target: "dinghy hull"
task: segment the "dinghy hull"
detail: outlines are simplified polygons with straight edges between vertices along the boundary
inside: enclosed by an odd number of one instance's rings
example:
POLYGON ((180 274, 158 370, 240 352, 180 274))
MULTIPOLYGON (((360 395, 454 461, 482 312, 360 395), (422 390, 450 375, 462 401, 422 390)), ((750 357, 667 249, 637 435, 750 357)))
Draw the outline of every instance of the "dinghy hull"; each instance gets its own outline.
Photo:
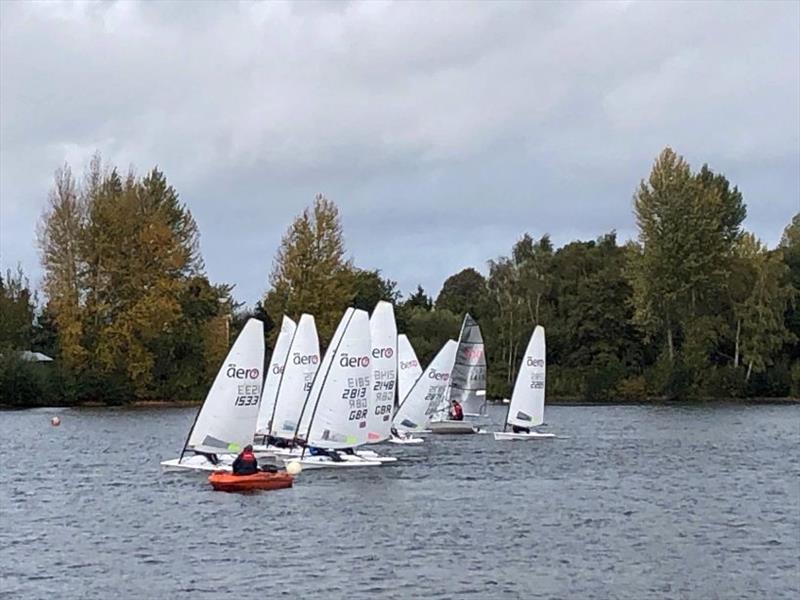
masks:
POLYGON ((215 491, 236 492, 243 492, 261 490, 269 490, 282 489, 292 487, 293 483, 293 477, 285 472, 274 473, 260 472, 249 475, 237 475, 224 471, 215 471, 207 478, 215 491))
POLYGON ((556 435, 552 433, 539 433, 533 431, 529 433, 494 432, 494 439, 498 441, 518 440, 537 439, 552 439, 556 437, 556 435))
POLYGON ((220 463, 214 464, 205 457, 197 454, 192 456, 187 456, 182 459, 177 458, 163 461, 160 464, 165 472, 176 472, 199 471, 205 472, 224 471, 230 472, 232 468, 231 466, 233 458, 224 457, 220 457, 220 463))
POLYGON ((443 421, 430 422, 429 426, 430 432, 433 434, 473 434, 477 432, 477 429, 472 425, 464 421, 456 421, 447 420, 443 421))
POLYGON ((369 460, 361 459, 357 457, 348 457, 340 461, 335 461, 329 457, 325 456, 311 456, 307 455, 303 458, 295 457, 283 457, 284 463, 288 465, 291 462, 297 462, 302 466, 303 470, 311 469, 334 468, 353 468, 381 466, 381 462, 369 460))
POLYGON ((402 445, 414 445, 423 443, 425 441, 421 438, 410 437, 404 438, 397 438, 393 437, 386 440, 390 443, 402 445))

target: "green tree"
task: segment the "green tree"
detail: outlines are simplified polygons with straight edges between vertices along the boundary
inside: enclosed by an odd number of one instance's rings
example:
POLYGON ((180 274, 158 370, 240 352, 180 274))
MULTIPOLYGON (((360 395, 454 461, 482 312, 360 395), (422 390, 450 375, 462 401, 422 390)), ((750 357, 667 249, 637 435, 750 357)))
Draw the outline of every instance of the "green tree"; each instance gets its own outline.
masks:
POLYGON ((312 207, 304 210, 294 221, 284 236, 274 261, 270 282, 271 288, 264 299, 264 306, 274 322, 279 323, 284 313, 295 320, 304 312, 314 314, 322 345, 326 344, 355 292, 353 269, 351 262, 345 258, 345 247, 338 209, 334 203, 323 196, 318 194, 312 207))
POLYGON ((39 226, 46 304, 42 323, 56 333, 62 366, 84 382, 83 395, 114 402, 182 393, 204 381, 197 336, 220 311, 215 295, 196 315, 200 288, 208 287, 198 249, 198 231, 192 216, 162 172, 155 168, 140 179, 131 172, 123 179, 116 169, 104 167, 98 155, 93 158, 81 185, 75 183, 68 166, 57 172, 49 204, 39 226))
POLYGON ((642 181, 634 197, 634 210, 639 230, 638 242, 630 270, 636 310, 635 321, 652 335, 663 336, 669 360, 674 361, 677 350, 676 341, 679 335, 686 335, 688 322, 707 313, 707 309, 724 291, 733 242, 738 236, 745 209, 737 189, 730 190, 727 181, 705 169, 698 177, 692 174, 687 162, 667 147, 657 159, 647 181, 642 181))
POLYGON ((19 265, 15 274, 8 270, 4 279, 0 273, 0 348, 4 347, 16 349, 27 350, 31 348, 34 324, 35 294, 31 291, 29 282, 19 265))
POLYGON ((377 303, 382 300, 393 303, 397 303, 401 293, 396 289, 397 283, 389 279, 382 278, 380 274, 380 270, 370 270, 356 269, 354 275, 354 280, 355 294, 351 304, 356 308, 365 310, 371 312, 377 303))
POLYGON ((477 319, 482 315, 486 307, 487 290, 485 278, 473 268, 467 268, 447 278, 436 300, 436 308, 448 310, 456 314, 462 314, 469 313, 477 319))
POLYGON ((795 336, 786 328, 785 315, 787 309, 797 293, 791 285, 789 269, 783 260, 781 251, 769 252, 752 234, 744 236, 741 252, 751 261, 752 275, 752 284, 745 300, 735 308, 741 332, 741 352, 743 361, 747 368, 746 380, 749 380, 752 373, 761 373, 770 365, 774 363, 775 357, 786 342, 795 341, 795 336))
POLYGON ((422 365, 427 365, 448 339, 457 339, 460 331, 462 317, 446 309, 426 310, 422 308, 411 308, 407 314, 407 324, 404 331, 408 336, 422 365))

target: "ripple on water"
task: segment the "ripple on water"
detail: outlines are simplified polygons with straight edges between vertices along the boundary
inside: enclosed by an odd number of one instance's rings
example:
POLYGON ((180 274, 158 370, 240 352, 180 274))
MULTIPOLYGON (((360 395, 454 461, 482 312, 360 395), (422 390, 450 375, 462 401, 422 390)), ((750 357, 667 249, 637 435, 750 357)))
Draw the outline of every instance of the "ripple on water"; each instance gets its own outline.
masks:
MULTIPOLYGON (((800 409, 794 406, 664 408, 662 407, 548 407, 550 428, 568 439, 499 444, 490 436, 430 436, 423 446, 385 448, 403 461, 380 469, 303 473, 292 490, 244 496, 212 493, 202 474, 161 474, 158 461, 174 456, 194 416, 193 410, 63 410, 61 428, 49 427, 52 410, 0 413, 0 435, 8 447, 0 492, 0 561, 4 570, 0 589, 14 598, 84 598, 175 597, 183 593, 194 598, 286 596, 310 600, 336 598, 685 598, 795 598, 798 594, 800 503, 798 446, 800 409)), ((500 421, 503 408, 492 413, 500 421)))

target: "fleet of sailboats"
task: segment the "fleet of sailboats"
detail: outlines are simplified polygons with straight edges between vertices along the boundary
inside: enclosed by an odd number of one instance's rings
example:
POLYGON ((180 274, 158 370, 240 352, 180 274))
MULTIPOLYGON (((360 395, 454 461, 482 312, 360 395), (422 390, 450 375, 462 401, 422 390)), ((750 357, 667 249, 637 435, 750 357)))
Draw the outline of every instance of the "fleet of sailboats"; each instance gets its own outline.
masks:
MULTIPOLYGON (((249 318, 230 350, 198 412, 179 457, 161 463, 165 470, 230 471, 233 459, 244 446, 259 441, 253 448, 260 458, 280 464, 298 463, 302 468, 346 468, 376 466, 396 461, 396 457, 382 455, 367 446, 388 441, 397 444, 421 444, 424 439, 413 434, 438 433, 473 433, 479 430, 472 419, 487 415, 485 346, 478 323, 467 313, 458 340, 447 340, 424 371, 407 336, 398 333, 392 303, 379 301, 370 316, 365 310, 347 308, 324 355, 321 351, 314 317, 304 313, 296 323, 284 316, 266 372, 262 374, 265 352, 263 323, 249 318), (449 418, 454 401, 462 407, 464 420, 449 418)), ((545 387, 545 330, 538 325, 531 336, 516 380, 503 431, 493 433, 496 440, 536 439, 556 436, 531 430, 543 423, 545 387)))

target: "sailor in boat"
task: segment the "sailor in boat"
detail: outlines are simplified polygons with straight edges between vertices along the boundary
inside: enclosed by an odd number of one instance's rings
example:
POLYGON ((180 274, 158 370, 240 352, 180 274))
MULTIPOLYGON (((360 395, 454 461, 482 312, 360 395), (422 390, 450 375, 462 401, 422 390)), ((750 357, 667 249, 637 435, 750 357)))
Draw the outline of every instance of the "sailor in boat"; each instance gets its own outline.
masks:
POLYGON ((394 426, 391 426, 390 433, 391 431, 391 436, 396 439, 407 439, 409 435, 405 432, 401 432, 397 430, 394 426))
POLYGON ((251 475, 258 472, 258 463, 253 451, 252 445, 247 445, 234 461, 232 467, 233 475, 251 475))
POLYGON ((343 460, 337 451, 318 447, 311 446, 307 446, 309 451, 312 456, 325 456, 330 457, 332 461, 337 462, 342 462, 343 460))
POLYGON ((295 445, 292 441, 283 438, 267 435, 266 438, 266 443, 267 445, 279 448, 291 448, 295 445))
POLYGON ((513 433, 518 434, 522 433, 529 434, 530 434, 530 428, 520 426, 516 425, 512 425, 512 429, 513 433))
POLYGON ((462 421, 464 417, 462 408, 460 404, 457 400, 453 399, 451 402, 451 404, 449 416, 450 420, 458 421, 462 421))

